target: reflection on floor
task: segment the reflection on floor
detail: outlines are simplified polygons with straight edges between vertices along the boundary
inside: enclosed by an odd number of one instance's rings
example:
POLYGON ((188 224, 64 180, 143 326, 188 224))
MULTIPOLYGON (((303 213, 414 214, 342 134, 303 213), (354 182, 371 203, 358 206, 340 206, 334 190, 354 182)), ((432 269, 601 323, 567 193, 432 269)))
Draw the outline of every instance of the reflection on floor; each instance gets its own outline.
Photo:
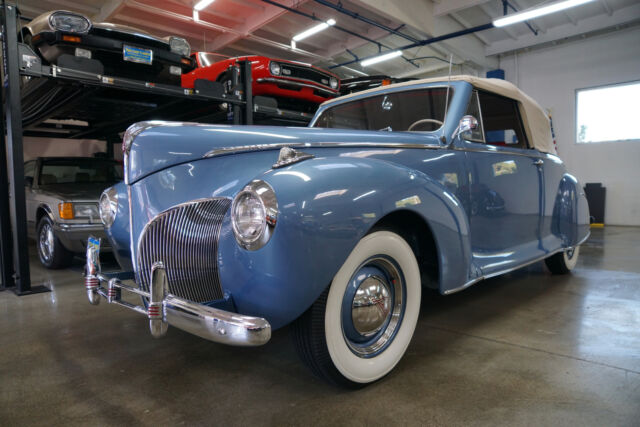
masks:
POLYGON ((54 292, 17 298, 11 291, 0 292, 0 420, 2 425, 43 424, 274 424, 452 424, 637 425, 640 409, 640 228, 609 227, 595 231, 583 248, 577 270, 570 276, 550 276, 541 262, 509 275, 485 281, 463 292, 447 297, 425 293, 417 332, 406 355, 389 377, 363 390, 351 393, 336 389, 314 378, 296 358, 287 330, 277 331, 269 344, 260 348, 234 348, 213 344, 172 328, 164 339, 156 340, 149 335, 146 321, 137 314, 102 302, 97 308, 87 304, 81 276, 82 260, 70 270, 56 272, 44 271, 33 257, 33 283, 45 282, 54 292))

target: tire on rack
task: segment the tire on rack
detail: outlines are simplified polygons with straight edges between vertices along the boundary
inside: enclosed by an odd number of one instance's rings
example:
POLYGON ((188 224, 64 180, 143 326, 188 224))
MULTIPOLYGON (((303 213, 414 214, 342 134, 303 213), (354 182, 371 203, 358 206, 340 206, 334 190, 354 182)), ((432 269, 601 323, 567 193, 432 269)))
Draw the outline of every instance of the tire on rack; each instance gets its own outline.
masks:
POLYGON ((570 272, 574 268, 577 263, 579 252, 580 247, 579 246, 571 248, 555 254, 545 259, 545 263, 552 274, 566 274, 570 272))
POLYGON ((354 388, 358 388, 382 378, 392 370, 403 356, 412 338, 418 318, 421 300, 421 284, 419 267, 411 247, 401 236, 391 231, 376 231, 367 235, 358 243, 335 276, 331 284, 306 312, 292 325, 292 332, 298 353, 307 366, 317 375, 334 384, 354 388))
POLYGON ((38 255, 41 263, 48 269, 58 269, 65 268, 71 265, 74 254, 66 249, 55 235, 52 221, 46 214, 39 220, 37 228, 36 243, 38 255))

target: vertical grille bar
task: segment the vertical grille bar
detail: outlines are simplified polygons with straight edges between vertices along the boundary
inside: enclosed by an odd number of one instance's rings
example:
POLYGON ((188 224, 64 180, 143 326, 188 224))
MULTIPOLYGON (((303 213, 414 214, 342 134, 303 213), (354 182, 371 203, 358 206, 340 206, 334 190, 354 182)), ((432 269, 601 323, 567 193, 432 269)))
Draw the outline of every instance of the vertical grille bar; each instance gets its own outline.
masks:
POLYGON ((223 218, 231 204, 231 200, 226 198, 211 198, 198 200, 176 206, 158 215, 146 225, 139 238, 138 246, 136 275, 141 288, 148 292, 152 266, 155 261, 162 261, 165 266, 169 283, 169 293, 196 302, 204 302, 224 298, 219 276, 217 258, 219 240, 223 218))

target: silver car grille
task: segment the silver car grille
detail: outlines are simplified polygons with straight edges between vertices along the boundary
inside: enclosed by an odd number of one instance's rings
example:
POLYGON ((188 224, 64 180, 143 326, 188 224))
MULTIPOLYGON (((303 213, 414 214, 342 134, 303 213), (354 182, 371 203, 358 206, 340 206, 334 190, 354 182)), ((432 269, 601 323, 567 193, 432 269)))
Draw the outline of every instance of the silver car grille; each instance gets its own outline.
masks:
POLYGON ((148 291, 151 274, 151 268, 154 263, 160 261, 164 263, 168 275, 169 291, 172 295, 196 302, 204 302, 224 298, 220 281, 217 261, 218 245, 223 218, 230 206, 231 200, 224 198, 211 198, 198 200, 176 206, 160 214, 147 224, 140 236, 137 257, 137 279, 142 289, 148 291))

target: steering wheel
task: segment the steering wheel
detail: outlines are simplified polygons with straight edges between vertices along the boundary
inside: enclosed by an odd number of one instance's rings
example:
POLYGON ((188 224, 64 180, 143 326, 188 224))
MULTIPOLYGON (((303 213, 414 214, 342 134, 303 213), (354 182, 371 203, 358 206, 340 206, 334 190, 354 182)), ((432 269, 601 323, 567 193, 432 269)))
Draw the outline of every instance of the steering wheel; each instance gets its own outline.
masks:
POLYGON ((435 119, 420 119, 411 124, 407 130, 408 131, 412 131, 414 127, 424 123, 435 123, 440 125, 441 127, 443 124, 443 122, 439 120, 435 119))

